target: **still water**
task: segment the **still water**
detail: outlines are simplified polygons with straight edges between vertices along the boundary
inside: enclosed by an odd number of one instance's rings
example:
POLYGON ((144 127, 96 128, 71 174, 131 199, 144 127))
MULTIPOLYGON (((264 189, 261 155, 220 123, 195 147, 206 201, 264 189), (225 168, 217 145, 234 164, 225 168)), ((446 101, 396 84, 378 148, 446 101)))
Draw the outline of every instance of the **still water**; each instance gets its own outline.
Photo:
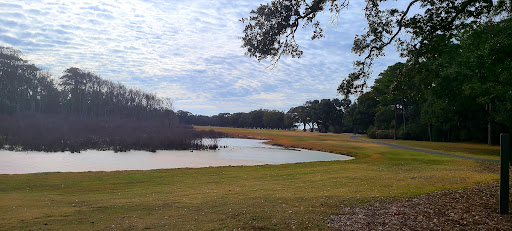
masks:
POLYGON ((155 153, 143 151, 132 151, 117 153, 110 151, 87 150, 80 153, 58 152, 54 153, 36 152, 17 152, 0 150, 0 174, 18 174, 42 172, 72 172, 95 171, 134 170, 164 169, 177 168, 192 168, 216 166, 258 165, 308 162, 319 161, 348 160, 353 157, 309 150, 288 150, 281 147, 264 144, 262 140, 241 139, 233 138, 223 138, 218 140, 218 145, 223 147, 217 150, 202 151, 162 150, 155 153))

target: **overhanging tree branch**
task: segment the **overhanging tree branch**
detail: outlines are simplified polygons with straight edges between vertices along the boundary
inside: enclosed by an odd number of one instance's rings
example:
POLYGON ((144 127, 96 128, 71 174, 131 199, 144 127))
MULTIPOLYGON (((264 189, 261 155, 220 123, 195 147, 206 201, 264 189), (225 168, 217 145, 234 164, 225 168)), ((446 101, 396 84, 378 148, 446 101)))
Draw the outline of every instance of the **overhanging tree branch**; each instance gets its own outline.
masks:
MULTIPOLYGON (((394 8, 382 10, 379 4, 388 0, 366 0, 367 4, 364 9, 368 24, 365 34, 356 36, 352 52, 361 55, 367 53, 365 57, 361 60, 354 62, 356 70, 348 75, 338 87, 338 92, 346 97, 362 92, 371 73, 371 67, 375 59, 384 55, 383 50, 393 42, 397 42, 397 48, 400 52, 402 57, 417 59, 428 52, 429 43, 440 34, 448 34, 449 39, 469 26, 490 20, 492 11, 498 12, 499 8, 493 7, 492 0, 411 0, 404 11, 394 8), (408 17, 411 10, 418 2, 424 11, 420 14, 408 17), (407 41, 397 37, 405 28, 410 37, 407 41)), ((255 10, 251 11, 251 16, 240 20, 247 24, 244 30, 243 43, 242 47, 246 49, 246 55, 254 57, 259 61, 269 58, 274 67, 283 55, 289 55, 295 58, 300 58, 303 52, 295 40, 295 35, 301 23, 305 26, 311 24, 314 29, 312 39, 323 37, 323 31, 319 23, 315 18, 330 2, 329 11, 336 15, 340 13, 342 9, 348 6, 348 0, 341 1, 333 0, 274 0, 269 4, 261 5, 255 10)))

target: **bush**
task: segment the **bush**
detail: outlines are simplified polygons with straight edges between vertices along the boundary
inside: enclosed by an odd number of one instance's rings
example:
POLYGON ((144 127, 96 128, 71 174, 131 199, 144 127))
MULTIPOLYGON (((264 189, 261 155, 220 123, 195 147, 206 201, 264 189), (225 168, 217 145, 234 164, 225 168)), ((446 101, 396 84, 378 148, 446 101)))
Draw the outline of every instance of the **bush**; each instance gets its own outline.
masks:
POLYGON ((393 139, 393 132, 389 130, 377 130, 376 133, 376 138, 379 139, 393 139))
POLYGON ((400 127, 398 131, 398 136, 400 139, 411 140, 428 140, 428 131, 426 127, 420 124, 416 123, 410 123, 409 125, 408 123, 404 132, 403 126, 400 127), (427 131, 426 138, 425 136, 426 130, 427 131))
POLYGON ((372 124, 369 128, 368 126, 367 132, 367 136, 372 139, 375 139, 376 137, 376 133, 375 128, 372 124))

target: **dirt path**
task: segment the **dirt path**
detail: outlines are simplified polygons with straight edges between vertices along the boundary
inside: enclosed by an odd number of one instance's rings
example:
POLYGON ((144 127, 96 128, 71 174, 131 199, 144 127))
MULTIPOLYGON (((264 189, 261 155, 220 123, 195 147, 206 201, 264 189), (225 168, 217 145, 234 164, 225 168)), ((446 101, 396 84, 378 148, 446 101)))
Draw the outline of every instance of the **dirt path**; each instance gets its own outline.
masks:
POLYGON ((489 162, 499 163, 501 161, 492 159, 480 158, 476 157, 462 156, 448 153, 440 152, 432 150, 416 148, 411 147, 402 145, 378 141, 363 139, 360 138, 361 135, 354 135, 349 137, 351 139, 372 143, 382 145, 384 145, 396 148, 420 152, 431 154, 439 155, 458 158, 467 159, 478 161, 489 162))
POLYGON ((499 202, 499 183, 491 183, 468 188, 461 190, 456 190, 442 191, 410 198, 380 202, 360 207, 342 207, 340 215, 332 215, 329 225, 339 230, 512 230, 512 215, 502 215, 498 214, 499 202))

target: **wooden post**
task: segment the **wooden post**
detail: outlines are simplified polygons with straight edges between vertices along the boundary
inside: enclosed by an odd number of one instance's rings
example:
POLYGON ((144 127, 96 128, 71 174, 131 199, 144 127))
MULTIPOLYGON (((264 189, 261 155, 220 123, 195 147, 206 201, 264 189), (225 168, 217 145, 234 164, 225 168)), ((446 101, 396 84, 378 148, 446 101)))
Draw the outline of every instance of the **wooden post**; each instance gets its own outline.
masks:
POLYGON ((490 117, 491 111, 491 105, 489 102, 488 107, 489 116, 488 123, 488 145, 492 145, 492 126, 490 117))
POLYGON ((500 201, 499 214, 509 214, 509 197, 510 193, 509 188, 509 179, 510 157, 511 153, 510 146, 510 138, 509 134, 503 134, 503 132, 500 136, 501 154, 500 183, 500 201))
POLYGON ((397 122, 398 124, 397 117, 397 108, 395 103, 394 105, 394 118, 395 116, 394 120, 395 118, 394 132, 393 139, 396 140, 397 138, 397 122))

